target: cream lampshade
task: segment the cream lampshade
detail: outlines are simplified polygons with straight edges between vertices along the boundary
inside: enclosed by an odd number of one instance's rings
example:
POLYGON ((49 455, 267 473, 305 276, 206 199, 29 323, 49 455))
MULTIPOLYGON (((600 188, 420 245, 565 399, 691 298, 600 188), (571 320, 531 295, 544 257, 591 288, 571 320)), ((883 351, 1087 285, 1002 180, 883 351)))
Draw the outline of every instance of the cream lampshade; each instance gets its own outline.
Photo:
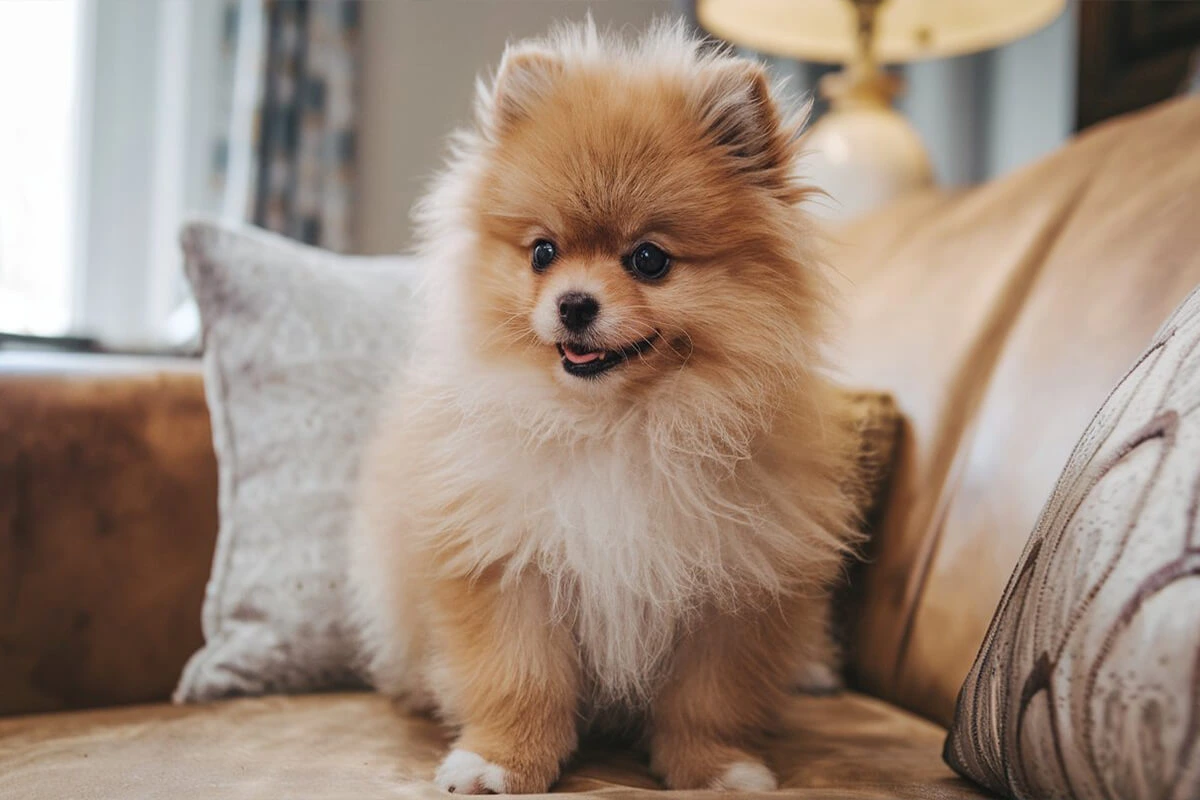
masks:
POLYGON ((842 219, 862 214, 934 181, 928 155, 915 130, 890 104, 900 89, 898 80, 882 71, 879 65, 959 55, 988 49, 1021 37, 1049 23, 1062 11, 1066 0, 697 0, 697 17, 702 27, 716 36, 764 53, 811 61, 845 64, 845 69, 822 80, 819 91, 830 101, 830 109, 806 135, 805 175, 833 199, 818 210, 826 216, 842 219))

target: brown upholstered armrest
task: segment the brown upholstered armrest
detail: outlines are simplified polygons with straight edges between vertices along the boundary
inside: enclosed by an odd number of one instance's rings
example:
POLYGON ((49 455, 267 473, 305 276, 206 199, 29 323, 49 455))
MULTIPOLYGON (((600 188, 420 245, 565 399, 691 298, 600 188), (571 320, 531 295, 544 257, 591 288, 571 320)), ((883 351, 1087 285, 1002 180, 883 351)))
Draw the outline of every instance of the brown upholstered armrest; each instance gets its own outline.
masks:
POLYGON ((0 353, 0 715, 167 699, 186 658, 201 644, 200 609, 217 533, 216 468, 198 360, 18 353, 0 353))

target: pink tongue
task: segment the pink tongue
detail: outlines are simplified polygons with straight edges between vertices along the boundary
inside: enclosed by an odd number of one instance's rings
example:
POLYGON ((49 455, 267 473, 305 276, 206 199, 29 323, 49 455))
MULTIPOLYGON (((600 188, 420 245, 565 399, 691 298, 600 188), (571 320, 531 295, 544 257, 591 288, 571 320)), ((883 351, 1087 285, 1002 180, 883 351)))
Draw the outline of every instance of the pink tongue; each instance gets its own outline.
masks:
POLYGON ((603 356, 602 352, 598 351, 579 353, 573 350, 568 346, 564 345, 563 350, 564 354, 568 361, 574 364, 585 364, 599 359, 603 356))

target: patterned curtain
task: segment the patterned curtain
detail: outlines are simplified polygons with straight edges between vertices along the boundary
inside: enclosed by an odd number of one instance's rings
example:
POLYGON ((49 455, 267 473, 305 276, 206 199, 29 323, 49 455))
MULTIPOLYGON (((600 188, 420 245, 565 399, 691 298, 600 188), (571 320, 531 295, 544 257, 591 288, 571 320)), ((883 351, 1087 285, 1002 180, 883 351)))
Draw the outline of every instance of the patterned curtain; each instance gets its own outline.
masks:
POLYGON ((217 145, 214 162, 215 178, 226 190, 226 213, 302 241, 340 252, 352 250, 358 88, 360 0, 227 0, 223 51, 233 79, 230 137, 217 145), (253 97, 253 111, 238 115, 238 95, 253 97))

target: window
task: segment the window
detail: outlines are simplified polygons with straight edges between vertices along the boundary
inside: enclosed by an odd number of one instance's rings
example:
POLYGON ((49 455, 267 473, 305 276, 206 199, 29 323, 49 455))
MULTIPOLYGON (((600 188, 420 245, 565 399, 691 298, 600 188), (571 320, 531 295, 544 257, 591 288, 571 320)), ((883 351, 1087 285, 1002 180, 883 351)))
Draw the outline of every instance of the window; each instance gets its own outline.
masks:
MULTIPOLYGON (((0 332, 90 336, 112 349, 156 349, 185 342, 197 330, 181 268, 177 231, 184 217, 194 213, 213 215, 225 212, 222 140, 230 135, 234 53, 239 43, 232 16, 240 7, 259 8, 255 0, 0 0, 0 332)), ((249 131, 250 121, 238 120, 249 131)))
POLYGON ((52 2, 20 0, 0 3, 0 245, 0 331, 46 335, 64 334, 71 326, 73 308, 75 220, 78 187, 76 163, 79 100, 80 0, 52 2))

